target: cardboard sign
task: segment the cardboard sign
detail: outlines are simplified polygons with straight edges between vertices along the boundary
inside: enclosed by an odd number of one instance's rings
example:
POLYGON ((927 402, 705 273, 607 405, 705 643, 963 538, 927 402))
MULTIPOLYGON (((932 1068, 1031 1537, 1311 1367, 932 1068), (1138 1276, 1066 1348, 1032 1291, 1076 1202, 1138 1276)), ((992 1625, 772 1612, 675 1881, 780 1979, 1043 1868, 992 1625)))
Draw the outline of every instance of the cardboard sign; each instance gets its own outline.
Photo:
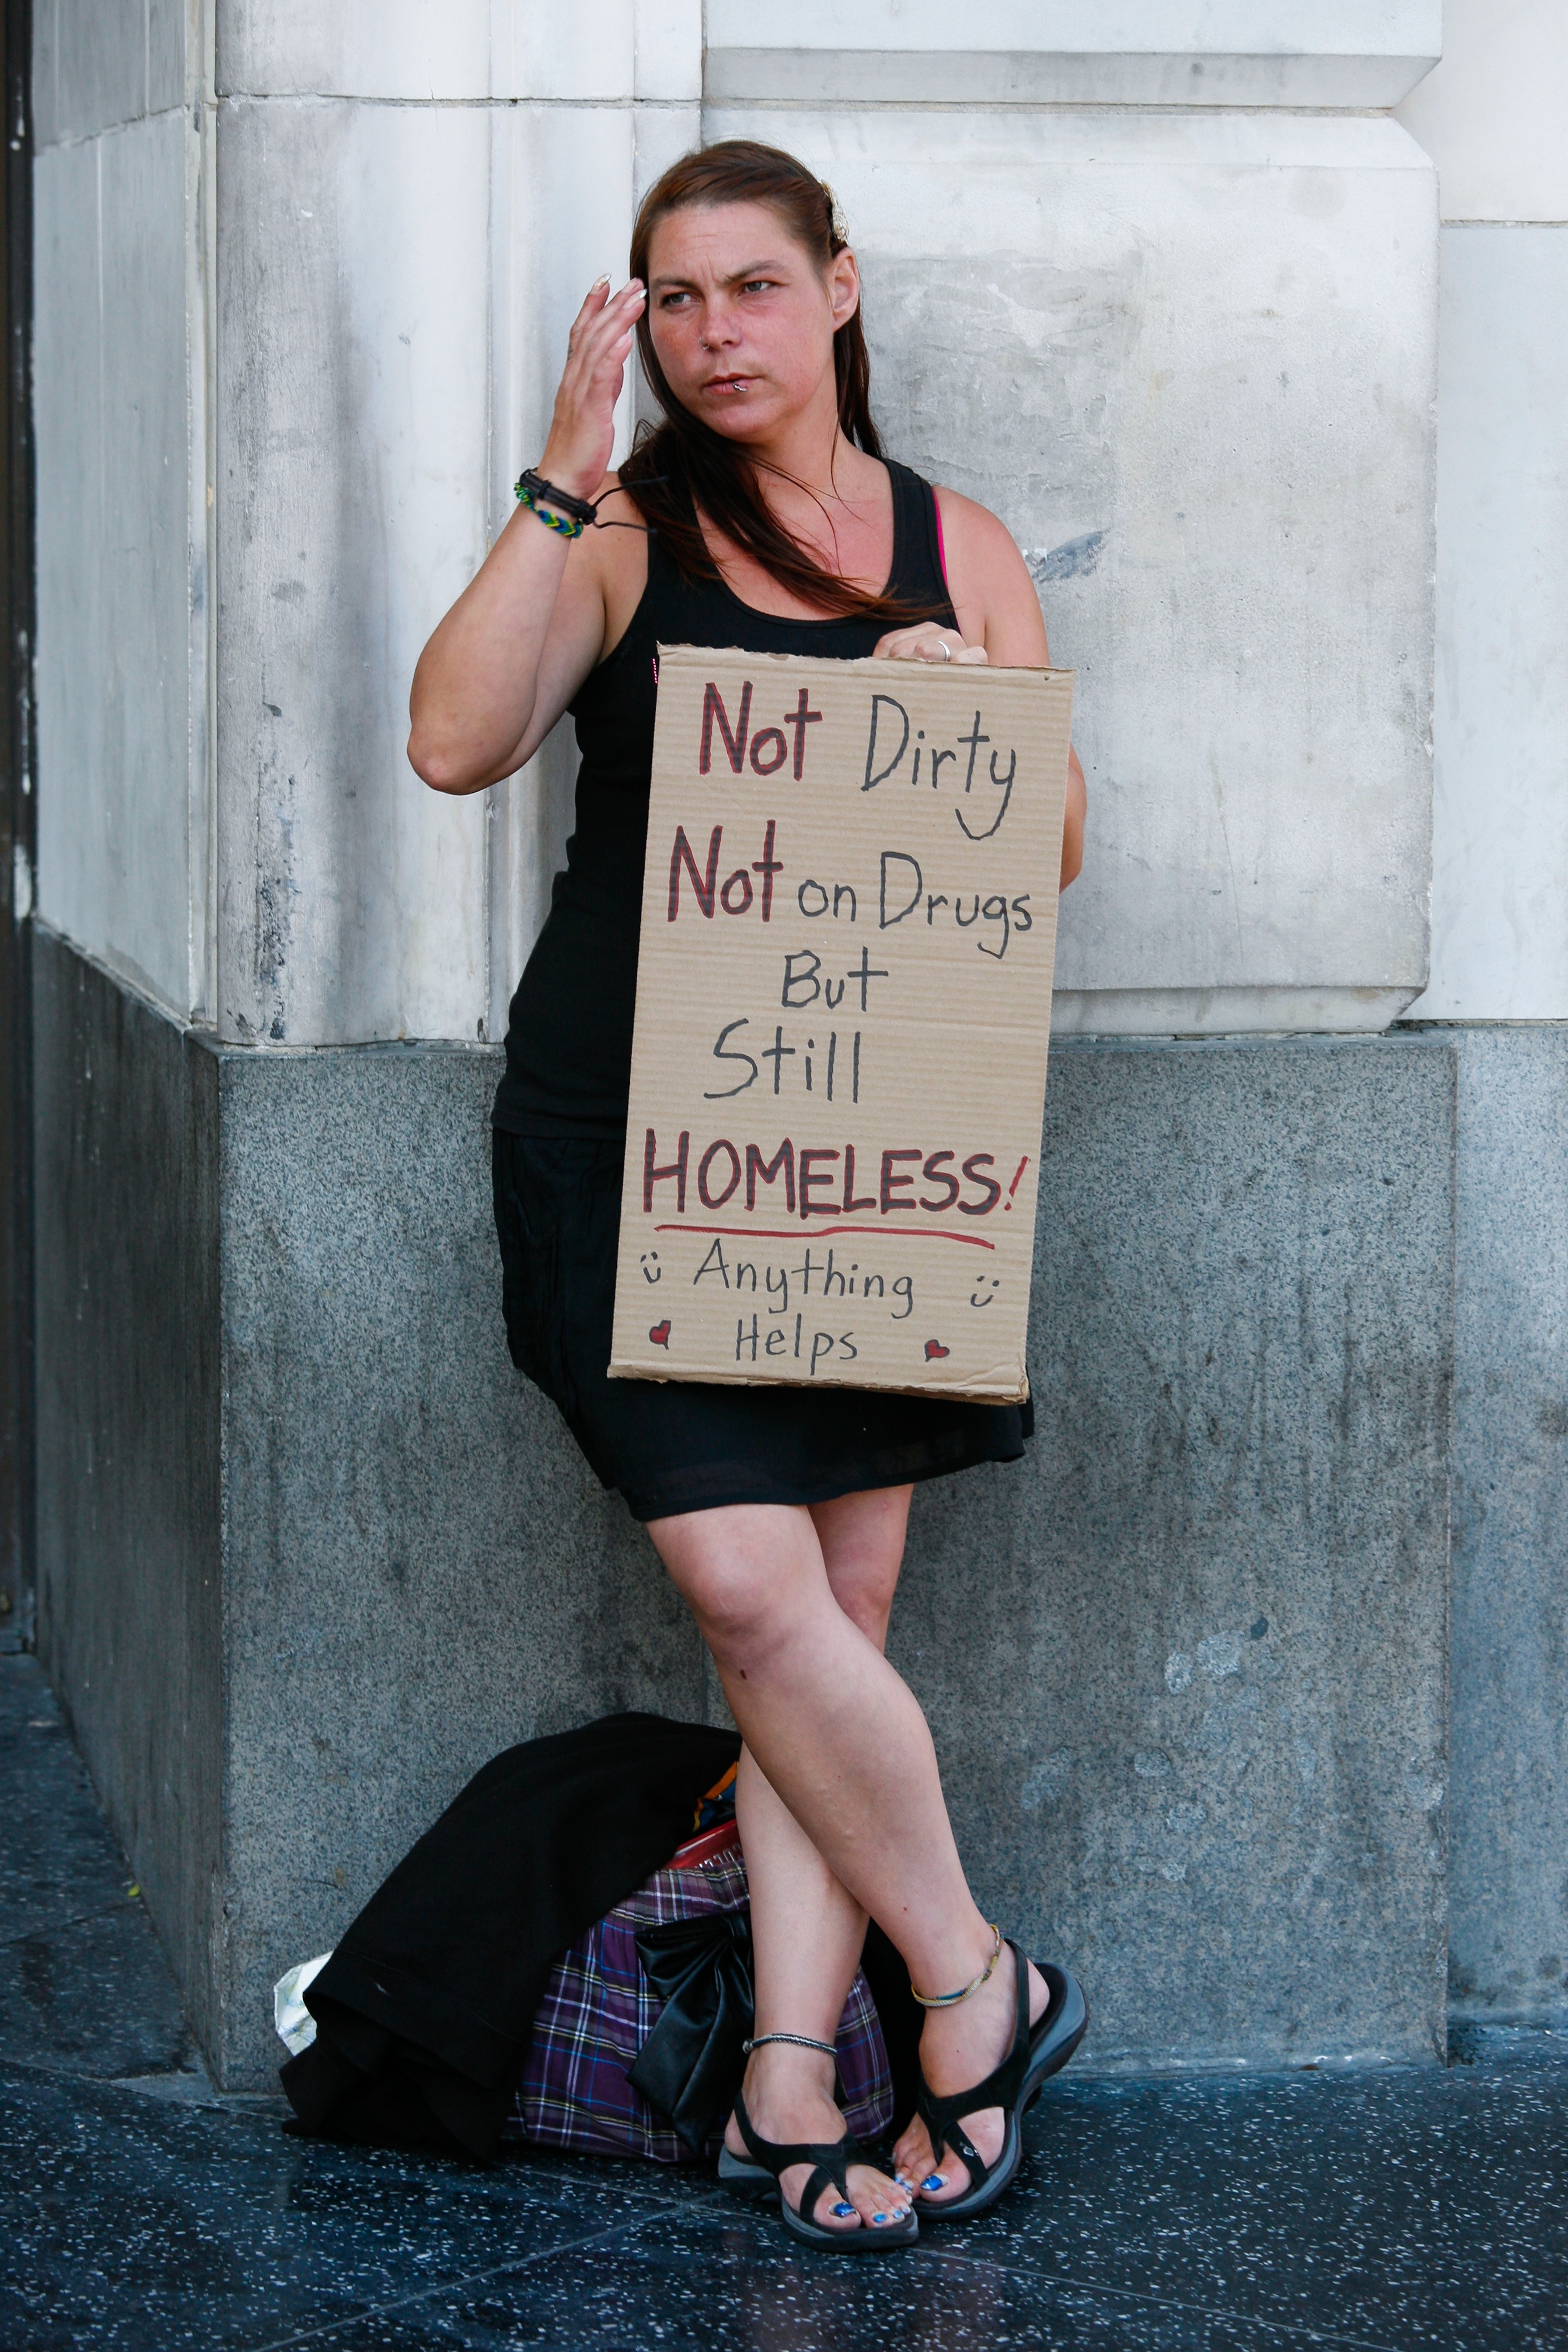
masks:
POLYGON ((661 649, 611 1376, 741 1383, 808 1383, 1016 1402, 1026 1394, 1025 1355, 1070 720, 1071 673, 861 660, 847 662, 680 647, 661 649))

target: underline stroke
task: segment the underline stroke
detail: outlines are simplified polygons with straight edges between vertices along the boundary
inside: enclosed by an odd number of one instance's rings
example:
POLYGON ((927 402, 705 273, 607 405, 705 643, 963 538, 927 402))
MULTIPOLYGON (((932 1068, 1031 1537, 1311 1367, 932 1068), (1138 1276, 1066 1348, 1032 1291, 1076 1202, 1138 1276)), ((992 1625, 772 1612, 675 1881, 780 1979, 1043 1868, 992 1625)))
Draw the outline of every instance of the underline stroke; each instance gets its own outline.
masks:
POLYGON ((740 1227, 675 1223, 657 1224, 655 1231, 661 1233, 681 1232, 745 1238, 827 1238, 850 1234, 905 1241, 913 1238, 942 1239, 994 1252, 996 1244, 977 1235, 947 1229, 907 1229, 839 1224, 808 1228, 804 1224, 784 1229, 740 1227))

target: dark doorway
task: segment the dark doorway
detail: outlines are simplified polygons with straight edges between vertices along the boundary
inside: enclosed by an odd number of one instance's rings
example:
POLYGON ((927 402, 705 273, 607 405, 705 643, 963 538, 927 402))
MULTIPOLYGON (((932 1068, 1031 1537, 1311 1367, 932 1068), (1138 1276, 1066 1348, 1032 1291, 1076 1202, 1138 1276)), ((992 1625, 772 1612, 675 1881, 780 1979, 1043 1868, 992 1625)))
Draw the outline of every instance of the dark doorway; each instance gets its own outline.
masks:
POLYGON ((0 325, 4 360, 4 415, 0 425, 0 643, 4 649, 4 708, 0 711, 0 1651, 32 1645, 33 1472, 33 1311, 30 1000, 28 957, 37 833, 33 772, 34 476, 31 423, 31 0, 4 0, 5 156, 0 176, 0 325))

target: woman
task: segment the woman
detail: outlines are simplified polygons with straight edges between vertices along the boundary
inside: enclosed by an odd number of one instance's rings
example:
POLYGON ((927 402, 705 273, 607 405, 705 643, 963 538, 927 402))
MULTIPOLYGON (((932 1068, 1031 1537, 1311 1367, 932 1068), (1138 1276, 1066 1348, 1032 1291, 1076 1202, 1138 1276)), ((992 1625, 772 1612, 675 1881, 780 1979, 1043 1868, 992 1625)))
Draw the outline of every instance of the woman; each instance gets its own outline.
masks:
MULTIPOLYGON (((653 188, 637 216, 628 285, 596 284, 578 314, 541 466, 483 568, 430 639, 413 683, 410 761, 434 789, 471 793, 516 772, 571 709, 584 755, 567 868, 514 1002, 495 1120, 496 1200, 513 1358, 557 1401, 601 1479, 620 1487, 700 1622, 745 1743, 737 1793, 755 1951, 756 2035, 721 2168, 738 2185, 778 2183, 782 2211, 797 2236, 850 2248, 910 2242, 917 2220, 975 2212, 1002 2192, 1020 2162, 1019 2109, 1078 2043, 1087 2013, 1071 1979, 1033 1967, 979 1913, 962 1872, 922 1714, 881 1654, 915 1479, 1023 1454, 1029 1410, 868 1394, 606 1380, 659 641, 832 656, 1046 666, 1047 645, 1028 572, 1003 524, 977 505, 884 461, 870 417, 857 268, 827 189, 790 156, 738 141, 683 159, 653 188), (898 1947, 928 2011, 920 2050, 925 2091, 889 2176, 845 2138, 834 2097, 833 2041, 870 1915, 898 1947), (611 473, 612 418, 634 341, 667 422, 611 473)), ((1073 761, 1061 882, 1080 864, 1084 783, 1073 761)))

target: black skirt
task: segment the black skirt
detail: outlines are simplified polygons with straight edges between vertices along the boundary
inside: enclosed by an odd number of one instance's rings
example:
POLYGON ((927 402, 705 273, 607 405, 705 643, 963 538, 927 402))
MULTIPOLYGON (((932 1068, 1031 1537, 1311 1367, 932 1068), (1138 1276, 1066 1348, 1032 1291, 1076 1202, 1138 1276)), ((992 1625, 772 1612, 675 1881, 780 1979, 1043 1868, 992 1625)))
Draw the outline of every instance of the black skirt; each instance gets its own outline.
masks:
POLYGON ((525 1138, 498 1129, 493 1133, 494 1204, 503 1271, 503 1309, 512 1360, 556 1404, 602 1485, 618 1489, 639 1521, 739 1504, 805 1505, 944 1475, 983 1463, 1017 1460, 1034 1430, 1031 1404, 999 1406, 849 1390, 609 1380, 624 1145, 599 1139, 525 1138))

